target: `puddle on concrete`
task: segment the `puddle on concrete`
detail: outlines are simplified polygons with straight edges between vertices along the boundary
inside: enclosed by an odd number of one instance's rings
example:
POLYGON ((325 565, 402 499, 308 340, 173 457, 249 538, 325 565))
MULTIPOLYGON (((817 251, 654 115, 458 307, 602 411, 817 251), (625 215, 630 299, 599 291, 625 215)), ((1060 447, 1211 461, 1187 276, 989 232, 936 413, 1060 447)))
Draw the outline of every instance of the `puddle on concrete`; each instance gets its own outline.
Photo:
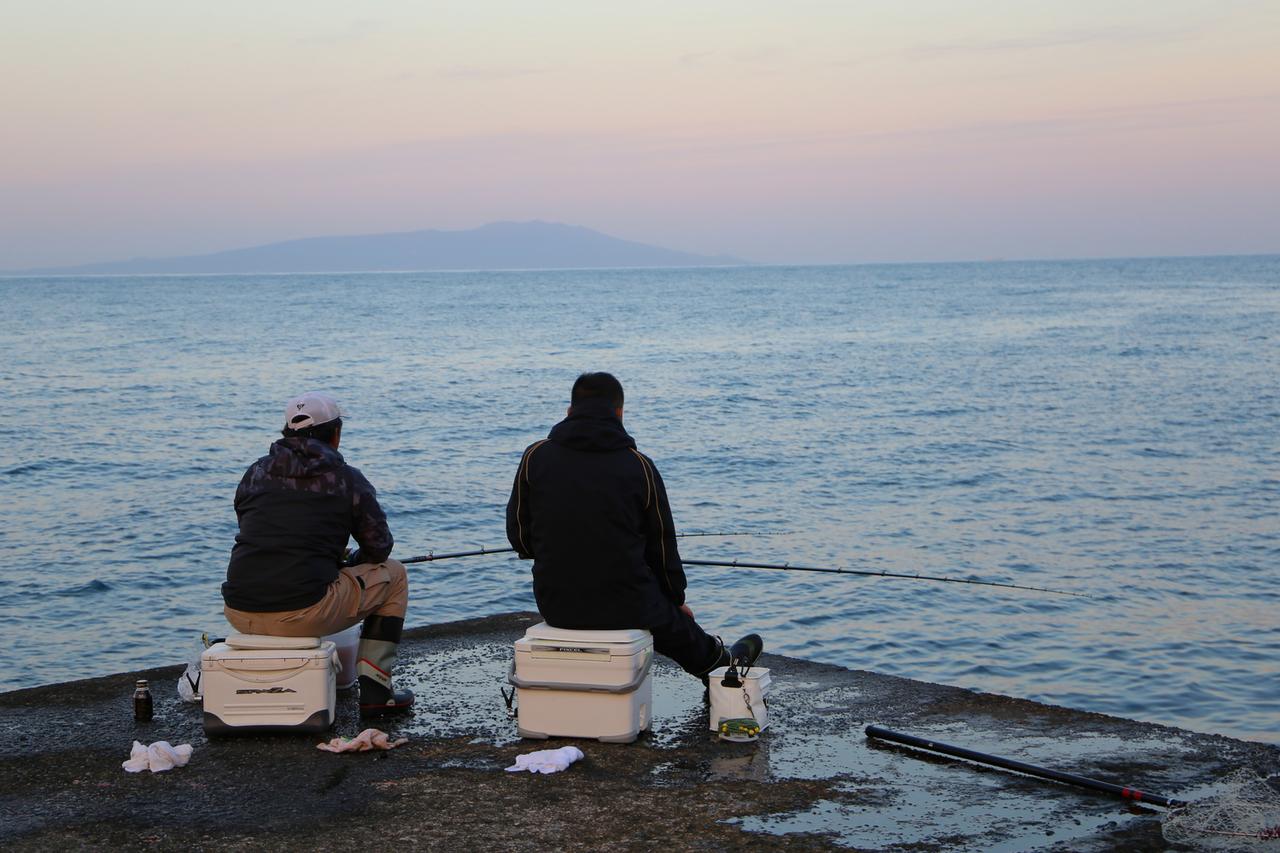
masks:
MULTIPOLYGON (((771 834, 816 833, 828 835, 836 845, 879 849, 892 846, 936 845, 943 849, 998 851, 1031 850, 1090 836, 1106 825, 1133 820, 1159 820, 1159 812, 1132 809, 1121 801, 1081 794, 1053 783, 869 740, 862 731, 869 720, 858 720, 847 691, 820 690, 786 696, 788 713, 781 713, 781 695, 773 725, 750 754, 713 759, 708 770, 709 779, 838 779, 845 798, 821 800, 803 812, 746 817, 736 822, 746 831, 771 834)), ((1073 733, 1069 736, 1022 735, 980 715, 952 725, 912 729, 912 733, 1041 765, 1074 768, 1091 763, 1168 766, 1192 750, 1179 738, 1125 738, 1099 733, 1073 733)), ((1142 780, 1119 780, 1138 785, 1142 780)))
MULTIPOLYGON (((649 785, 675 784, 693 768, 709 781, 836 780, 837 797, 821 800, 802 812, 745 817, 732 821, 746 831, 772 834, 821 833, 841 846, 879 848, 928 844, 958 850, 1019 851, 1063 843, 1092 834, 1107 823, 1158 816, 1128 814, 1124 805, 1106 798, 1063 796, 1063 789, 1050 783, 867 740, 862 729, 875 712, 874 700, 847 686, 809 680, 790 683, 780 679, 770 700, 771 725, 756 743, 721 743, 710 731, 700 683, 665 662, 658 663, 653 682, 654 723, 652 732, 632 746, 601 744, 602 749, 653 749, 649 785)), ((508 716, 501 694, 513 653, 508 643, 484 643, 418 651, 398 673, 420 699, 412 717, 394 725, 398 736, 443 738, 466 737, 470 742, 506 746, 519 742, 515 721, 508 716)), ((910 733, 1043 765, 1076 768, 1095 755, 1102 764, 1172 762, 1189 748, 1177 738, 1132 740, 1104 734, 1021 735, 980 714, 952 725, 909 728, 910 733)), ((1119 783, 1140 785, 1143 780, 1131 779, 1119 783)))
MULTIPOLYGON (((920 786, 914 780, 900 786, 891 783, 870 795, 873 802, 864 805, 856 801, 821 801, 805 812, 744 818, 736 822, 746 831, 780 835, 796 833, 816 833, 828 835, 833 843, 848 847, 880 849, 932 845, 949 850, 978 850, 996 853, 1017 853, 1085 837, 1116 819, 1114 815, 1091 815, 1063 816, 1061 803, 1050 803, 992 788, 970 801, 958 802, 953 789, 937 790, 934 785, 920 786), (975 837, 975 828, 983 827, 983 834, 975 837)), ((850 790, 851 798, 868 796, 863 789, 850 790)))
POLYGON ((722 753, 711 759, 708 770, 708 779, 715 782, 740 781, 767 782, 774 778, 770 764, 771 741, 767 737, 756 742, 743 744, 724 743, 722 753))
MULTIPOLYGON (((1180 735, 1172 735, 1167 738, 1142 738, 1122 737, 1096 732, 1072 732, 1069 737, 1058 735, 1016 734, 1008 727, 996 729, 982 725, 982 721, 966 720, 952 724, 931 725, 926 729, 913 730, 909 733, 966 748, 1043 766, 1058 767, 1065 765, 1077 767, 1093 758, 1102 763, 1138 766, 1146 764, 1163 765, 1173 764, 1193 750, 1180 735)), ((1139 780, 1127 780, 1137 785, 1139 780)))
POLYGON ((506 677, 512 654, 510 645, 490 643, 416 653, 396 671, 397 682, 415 691, 416 702, 412 715, 394 724, 394 733, 403 736, 444 738, 465 737, 474 742, 503 746, 519 741, 515 721, 508 717, 500 689, 508 687, 506 677))
MULTIPOLYGON (((510 644, 489 643, 456 648, 420 651, 397 670, 397 681, 414 690, 417 700, 413 715, 396 726, 397 733, 405 736, 470 737, 475 742, 504 746, 518 741, 515 720, 508 716, 501 690, 511 690, 506 680, 513 654, 510 644)), ((702 684, 671 666, 656 666, 653 687, 653 730, 640 741, 658 748, 678 747, 707 729, 707 714, 701 699, 702 684)))
MULTIPOLYGON (((805 812, 742 818, 740 824, 745 831, 773 834, 826 833, 841 846, 881 848, 897 845, 936 844, 946 849, 1019 851, 1066 842, 1091 835, 1105 825, 1130 819, 1158 819, 1158 814, 1132 815, 1124 803, 1104 797, 1072 796, 1069 789, 1052 783, 949 759, 932 759, 926 754, 869 742, 859 725, 843 732, 797 732, 780 721, 767 742, 770 778, 843 779, 838 789, 850 793, 849 799, 821 801, 805 812), (973 839, 977 827, 985 828, 980 839, 973 839)), ((1153 751, 1171 746, 1160 740, 1127 740, 1099 735, 1076 738, 1068 746, 1048 737, 1008 739, 999 744, 1002 753, 1045 764, 1050 757, 1097 755, 1113 761, 1131 754, 1148 758, 1153 751)), ((916 733, 946 741, 936 729, 916 733)))

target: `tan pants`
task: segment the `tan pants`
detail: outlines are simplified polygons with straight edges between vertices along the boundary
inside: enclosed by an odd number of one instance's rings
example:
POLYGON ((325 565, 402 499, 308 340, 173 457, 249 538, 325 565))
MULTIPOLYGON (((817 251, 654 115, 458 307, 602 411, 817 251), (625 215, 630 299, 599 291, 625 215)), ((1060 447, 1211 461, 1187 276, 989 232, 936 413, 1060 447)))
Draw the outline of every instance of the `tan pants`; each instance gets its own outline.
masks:
POLYGON ((237 610, 224 605, 224 612, 228 621, 238 632, 274 636, 322 636, 339 632, 374 614, 404 619, 407 610, 408 594, 407 572, 403 564, 393 559, 380 564, 365 564, 342 568, 337 579, 329 586, 323 599, 307 608, 291 611, 262 613, 237 610))

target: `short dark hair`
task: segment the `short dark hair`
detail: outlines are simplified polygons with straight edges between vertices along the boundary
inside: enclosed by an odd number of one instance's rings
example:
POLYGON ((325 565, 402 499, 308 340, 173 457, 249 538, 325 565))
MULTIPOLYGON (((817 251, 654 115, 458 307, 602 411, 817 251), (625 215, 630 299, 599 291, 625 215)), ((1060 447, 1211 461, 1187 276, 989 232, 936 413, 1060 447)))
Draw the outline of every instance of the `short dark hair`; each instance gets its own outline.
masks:
POLYGON ((621 383, 611 374, 604 372, 588 372, 580 375, 574 383, 571 394, 571 406, 589 399, 605 399, 616 409, 624 407, 624 393, 621 383))
POLYGON ((339 417, 325 423, 296 430, 287 427, 282 430, 282 436, 288 438, 292 437, 313 438, 326 443, 331 442, 334 435, 340 432, 343 420, 339 417))

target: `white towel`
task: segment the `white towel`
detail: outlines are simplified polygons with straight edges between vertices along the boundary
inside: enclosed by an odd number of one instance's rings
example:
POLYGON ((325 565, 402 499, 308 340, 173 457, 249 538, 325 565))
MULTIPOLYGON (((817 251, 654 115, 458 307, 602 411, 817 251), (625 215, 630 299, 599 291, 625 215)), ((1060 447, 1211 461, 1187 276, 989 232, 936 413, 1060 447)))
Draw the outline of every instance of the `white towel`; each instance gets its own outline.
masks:
POLYGON ((154 773, 161 772, 187 765, 194 748, 187 743, 175 747, 166 741, 160 741, 147 746, 135 740, 132 747, 130 759, 122 763, 122 767, 125 771, 134 773, 149 769, 154 773))
POLYGON ((517 756, 516 762, 513 766, 506 768, 507 772, 527 771, 533 773, 541 773, 546 774, 558 772, 566 769, 574 762, 585 757, 583 752, 575 746, 568 746, 557 749, 540 750, 531 753, 517 756))

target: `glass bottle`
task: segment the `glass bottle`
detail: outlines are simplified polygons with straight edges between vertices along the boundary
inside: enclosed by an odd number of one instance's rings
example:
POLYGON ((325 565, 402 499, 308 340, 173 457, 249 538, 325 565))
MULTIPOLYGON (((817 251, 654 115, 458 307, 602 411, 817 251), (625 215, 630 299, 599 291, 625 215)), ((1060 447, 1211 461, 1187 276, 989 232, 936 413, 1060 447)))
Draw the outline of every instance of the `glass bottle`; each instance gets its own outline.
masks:
POLYGON ((153 714, 153 701, 147 680, 137 680, 133 698, 134 717, 136 721, 143 722, 151 721, 153 714))

